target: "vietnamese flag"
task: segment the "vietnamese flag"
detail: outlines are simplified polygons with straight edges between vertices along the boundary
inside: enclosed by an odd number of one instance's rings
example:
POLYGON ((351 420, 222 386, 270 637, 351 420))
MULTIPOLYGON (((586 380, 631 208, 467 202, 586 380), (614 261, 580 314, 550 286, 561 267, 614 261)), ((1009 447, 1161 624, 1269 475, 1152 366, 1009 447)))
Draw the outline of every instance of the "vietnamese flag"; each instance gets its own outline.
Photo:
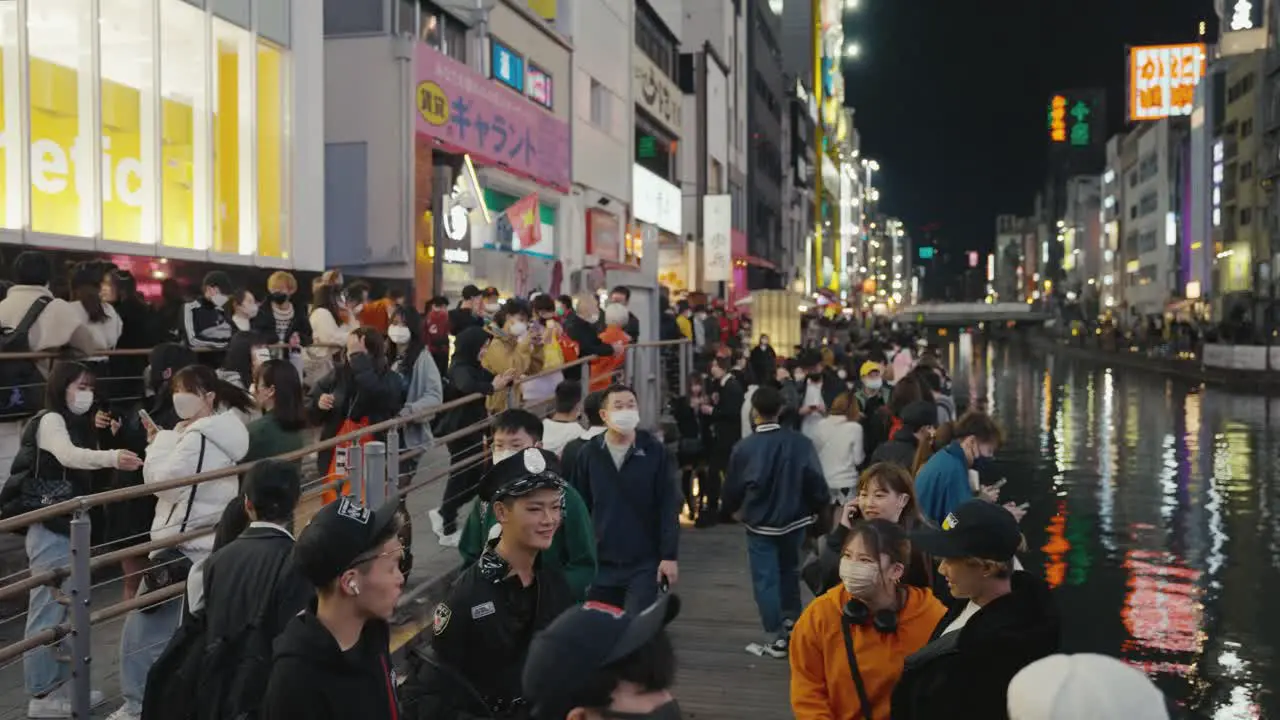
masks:
POLYGON ((536 191, 521 199, 507 208, 506 215, 516 235, 519 249, 526 250, 532 247, 541 240, 541 233, 540 210, 536 191))

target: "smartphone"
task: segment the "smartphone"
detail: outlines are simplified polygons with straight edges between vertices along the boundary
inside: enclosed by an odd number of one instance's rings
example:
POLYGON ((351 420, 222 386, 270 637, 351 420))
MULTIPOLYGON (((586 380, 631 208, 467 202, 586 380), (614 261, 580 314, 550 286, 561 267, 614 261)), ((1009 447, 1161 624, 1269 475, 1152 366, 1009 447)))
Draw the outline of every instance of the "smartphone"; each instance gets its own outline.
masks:
POLYGON ((150 432, 158 432, 160 429, 153 420, 146 410, 140 409, 138 415, 145 429, 150 432))
POLYGON ((1003 487, 1003 486, 1007 484, 1007 478, 1002 478, 991 486, 995 489, 999 489, 1003 487))
POLYGON ((1028 510, 1031 504, 1030 502, 1026 502, 1016 506, 1020 511, 1024 511, 1028 510))

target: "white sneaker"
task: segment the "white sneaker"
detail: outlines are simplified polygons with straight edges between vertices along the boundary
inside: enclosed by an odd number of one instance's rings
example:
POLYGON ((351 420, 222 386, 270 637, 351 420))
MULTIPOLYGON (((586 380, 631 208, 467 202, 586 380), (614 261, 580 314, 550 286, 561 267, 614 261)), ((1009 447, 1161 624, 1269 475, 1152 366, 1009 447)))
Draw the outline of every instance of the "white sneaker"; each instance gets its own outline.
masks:
POLYGON ((430 522, 434 533, 440 538, 444 538, 445 523, 444 519, 438 508, 432 508, 428 513, 430 522))
MULTIPOLYGON (((30 698, 28 704, 27 717, 33 719, 43 719, 68 718, 72 717, 72 711, 70 695, 70 687, 69 682, 42 698, 30 698)), ((95 708, 105 703, 106 699, 103 692, 91 689, 90 698, 91 708, 95 708)), ((127 717, 115 720, 128 720, 128 715, 127 717)))
POLYGON ((767 643, 751 643, 745 648, 748 653, 760 657, 768 656, 779 659, 788 657, 788 640, 784 638, 779 638, 767 643))
POLYGON ((440 535, 438 540, 439 544, 443 547, 455 548, 459 546, 460 542, 461 530, 457 530, 452 535, 440 535))
POLYGON ((108 716, 107 720, 140 720, 140 716, 132 713, 127 710, 126 707, 122 706, 109 716, 108 716))

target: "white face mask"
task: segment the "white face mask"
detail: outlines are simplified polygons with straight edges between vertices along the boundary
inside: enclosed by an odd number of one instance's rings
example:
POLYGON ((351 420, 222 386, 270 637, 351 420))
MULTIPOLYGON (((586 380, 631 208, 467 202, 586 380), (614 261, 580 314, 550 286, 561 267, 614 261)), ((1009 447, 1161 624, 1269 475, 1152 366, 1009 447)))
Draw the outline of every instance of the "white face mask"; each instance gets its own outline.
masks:
POLYGON ((806 376, 803 370, 796 370, 794 373, 794 378, 798 383, 804 380, 806 376))
POLYGON ((848 373, 844 369, 837 371, 837 375, 840 380, 846 380, 848 373))
POLYGON ((868 377, 863 379, 863 384, 866 389, 873 391, 877 391, 883 387, 883 379, 879 378, 872 378, 868 377))
POLYGON ((240 312, 246 317, 252 319, 259 313, 259 305, 255 303, 245 303, 240 306, 240 312))
POLYGON ((509 329, 510 334, 516 337, 522 337, 528 332, 528 325, 524 322, 520 321, 516 321, 510 324, 509 329))
POLYGON ((226 303, 228 299, 225 295, 219 292, 215 294, 209 299, 215 305, 219 307, 223 307, 226 303))
POLYGON ((881 585, 880 568, 873 563, 858 561, 842 556, 839 566, 839 575, 846 590, 855 597, 865 601, 871 598, 881 585))
POLYGON ((630 409, 632 410, 619 410, 609 412, 607 419, 610 426, 619 431, 625 433, 630 432, 636 429, 640 421, 638 410, 630 409))
POLYGON ((492 454, 492 463, 496 465, 507 459, 516 455, 520 451, 516 450, 505 449, 499 450, 495 449, 492 454))
POLYGON ((67 400, 68 409, 75 415, 82 415, 88 412, 92 408, 95 396, 93 391, 89 390, 68 391, 67 400))
POLYGON ((179 418, 185 420, 190 419, 205 410, 205 405, 203 400, 197 395, 189 393, 175 393, 172 398, 175 411, 179 418))
POLYGON ((484 310, 491 314, 497 312, 500 308, 500 304, 496 303, 488 303, 484 305, 484 310))
POLYGON ((253 358, 255 366, 263 364, 271 359, 271 353, 269 348, 263 347, 253 348, 253 358))
POLYGON ((388 329, 388 338, 394 343, 398 345, 402 345, 408 342, 411 336, 411 332, 407 326, 398 325, 392 326, 388 329))

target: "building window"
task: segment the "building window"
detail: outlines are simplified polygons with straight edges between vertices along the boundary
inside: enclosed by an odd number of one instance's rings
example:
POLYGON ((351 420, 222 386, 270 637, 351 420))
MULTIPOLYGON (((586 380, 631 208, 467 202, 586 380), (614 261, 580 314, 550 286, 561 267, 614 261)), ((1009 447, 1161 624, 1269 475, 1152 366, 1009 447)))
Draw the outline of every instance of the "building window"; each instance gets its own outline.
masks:
POLYGON ((713 158, 709 158, 708 166, 707 194, 721 194, 723 186, 723 166, 721 162, 713 158))
POLYGON ((594 78, 590 79, 590 117, 591 123, 606 131, 610 131, 612 125, 611 116, 612 94, 607 87, 594 78))
POLYGON ((428 0, 398 0, 398 15, 396 26, 401 34, 413 35, 425 44, 460 62, 466 63, 466 42, 467 26, 428 0))
POLYGON ((287 133, 291 92, 285 72, 286 62, 282 49, 265 40, 259 40, 257 50, 257 124, 256 128, 258 233, 256 254, 264 257, 287 258, 290 211, 287 194, 283 190, 290 184, 287 133))
POLYGON ((660 25, 660 21, 638 7, 635 16, 635 44, 647 56, 670 78, 675 79, 678 65, 678 58, 676 44, 660 25))
POLYGON ((1244 208, 1240 210, 1240 217, 1239 226, 1245 226, 1250 225, 1252 220, 1252 208, 1244 208))
POLYGON ((213 22, 214 55, 214 104, 212 108, 214 148, 214 224, 213 251, 232 254, 255 253, 253 205, 254 201, 252 141, 253 116, 252 73, 253 44, 251 35, 247 31, 215 18, 213 22))
POLYGON ((1128 184, 1130 188, 1136 187, 1138 183, 1138 175, 1137 171, 1131 171, 1128 175, 1128 184))
POLYGON ((383 6, 382 1, 324 0, 324 31, 326 35, 348 35, 375 34, 385 32, 383 6))
POLYGON ((204 250, 210 248, 213 223, 210 204, 212 147, 210 115, 212 111, 210 99, 205 88, 205 79, 210 71, 206 18, 203 12, 182 2, 161 0, 161 137, 161 209, 162 241, 165 246, 204 250))
POLYGON ((677 144, 673 137, 647 121, 637 116, 635 124, 635 163, 653 172, 663 179, 673 183, 677 183, 676 168, 677 144))
POLYGON ((154 0, 100 0, 101 86, 101 134, 103 146, 100 181, 102 232, 104 238, 117 241, 155 243, 158 238, 156 212, 158 130, 152 109, 157 101, 152 71, 155 61, 152 49, 153 32, 150 23, 138 23, 138 17, 153 17, 154 0))
POLYGON ((1253 128, 1253 120, 1250 118, 1242 121, 1240 127, 1240 137, 1243 138, 1248 137, 1252 134, 1253 128))
POLYGON ((1253 171, 1253 164, 1250 160, 1245 162, 1240 165, 1240 179, 1244 180, 1252 177, 1253 171))
MULTIPOLYGON (((92 110, 83 101, 92 96, 94 82, 91 54, 82 50, 91 46, 91 37, 96 24, 90 13, 88 0, 43 0, 28 5, 28 30, 31 136, 30 159, 31 187, 31 228, 37 232, 91 237, 97 232, 96 179, 92 177, 92 147, 84 147, 84 143, 100 135, 100 128, 94 127, 92 110)), ((15 112, 22 110, 14 103, 15 112)))

